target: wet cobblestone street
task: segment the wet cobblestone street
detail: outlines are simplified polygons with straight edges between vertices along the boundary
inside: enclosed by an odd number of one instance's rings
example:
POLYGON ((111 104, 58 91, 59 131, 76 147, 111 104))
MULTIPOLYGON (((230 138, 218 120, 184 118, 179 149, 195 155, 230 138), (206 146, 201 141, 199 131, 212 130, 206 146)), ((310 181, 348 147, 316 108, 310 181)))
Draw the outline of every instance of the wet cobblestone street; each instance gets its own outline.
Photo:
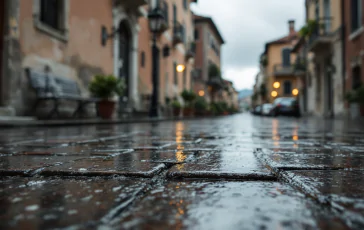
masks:
POLYGON ((327 121, 311 118, 298 119, 282 117, 276 118, 254 117, 249 114, 239 114, 225 117, 183 121, 135 124, 81 126, 77 127, 29 128, 3 129, 0 133, 0 229, 215 229, 364 229, 364 126, 357 123, 341 121, 327 121))

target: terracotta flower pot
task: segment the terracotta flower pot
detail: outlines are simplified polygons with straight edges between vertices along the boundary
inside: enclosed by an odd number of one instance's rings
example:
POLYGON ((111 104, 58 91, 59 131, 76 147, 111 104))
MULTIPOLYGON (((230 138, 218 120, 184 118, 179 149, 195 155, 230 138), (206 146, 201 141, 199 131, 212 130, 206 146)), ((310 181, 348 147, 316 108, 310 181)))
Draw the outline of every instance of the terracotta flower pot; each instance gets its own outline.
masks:
POLYGON ((99 115, 104 119, 111 119, 114 111, 115 109, 115 101, 103 100, 99 102, 98 103, 98 107, 99 115))

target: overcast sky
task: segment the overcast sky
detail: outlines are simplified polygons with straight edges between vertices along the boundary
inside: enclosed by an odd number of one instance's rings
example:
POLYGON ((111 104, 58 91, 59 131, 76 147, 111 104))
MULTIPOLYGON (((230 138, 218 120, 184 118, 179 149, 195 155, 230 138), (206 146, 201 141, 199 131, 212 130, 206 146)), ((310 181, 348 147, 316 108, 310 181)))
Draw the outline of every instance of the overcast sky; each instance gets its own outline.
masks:
POLYGON ((254 84, 256 74, 258 73, 258 64, 259 56, 262 52, 264 48, 264 43, 287 35, 288 31, 288 20, 292 19, 296 21, 296 31, 303 25, 305 17, 304 0, 208 0, 198 0, 198 3, 193 5, 193 11, 198 14, 212 17, 215 23, 219 29, 226 43, 223 47, 222 53, 223 77, 233 81, 236 89, 252 88, 254 84))

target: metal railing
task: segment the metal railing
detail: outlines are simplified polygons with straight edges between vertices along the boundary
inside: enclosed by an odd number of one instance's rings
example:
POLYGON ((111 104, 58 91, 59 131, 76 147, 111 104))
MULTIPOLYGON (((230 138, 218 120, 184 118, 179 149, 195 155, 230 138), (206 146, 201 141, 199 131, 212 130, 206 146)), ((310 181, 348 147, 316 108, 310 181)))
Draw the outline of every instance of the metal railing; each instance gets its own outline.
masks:
POLYGON ((290 64, 290 65, 289 65, 278 64, 274 65, 274 75, 291 75, 293 74, 295 69, 294 70, 294 65, 290 64))
POLYGON ((316 26, 313 30, 308 40, 308 44, 311 45, 317 40, 322 37, 326 36, 330 36, 334 34, 331 27, 332 27, 331 20, 332 22, 332 18, 322 18, 318 20, 316 20, 316 26))
POLYGON ((185 35, 184 37, 185 30, 183 26, 177 21, 174 21, 173 26, 173 35, 174 39, 177 43, 181 42, 185 43, 185 35))
POLYGON ((306 71, 306 61, 304 57, 301 57, 299 55, 296 59, 294 66, 294 70, 297 71, 306 71))

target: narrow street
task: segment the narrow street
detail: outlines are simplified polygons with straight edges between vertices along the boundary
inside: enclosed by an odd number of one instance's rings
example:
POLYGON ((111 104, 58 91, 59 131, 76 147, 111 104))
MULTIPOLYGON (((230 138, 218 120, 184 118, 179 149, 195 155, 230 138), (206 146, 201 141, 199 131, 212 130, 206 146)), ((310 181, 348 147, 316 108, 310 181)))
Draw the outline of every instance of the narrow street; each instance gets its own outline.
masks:
POLYGON ((184 121, 135 124, 66 127, 56 128, 27 128, 7 129, 0 133, 0 229, 52 229, 56 228, 77 229, 313 229, 364 229, 364 189, 363 185, 364 153, 364 128, 357 123, 306 118, 299 119, 282 117, 276 118, 255 117, 246 113, 223 117, 184 121))

